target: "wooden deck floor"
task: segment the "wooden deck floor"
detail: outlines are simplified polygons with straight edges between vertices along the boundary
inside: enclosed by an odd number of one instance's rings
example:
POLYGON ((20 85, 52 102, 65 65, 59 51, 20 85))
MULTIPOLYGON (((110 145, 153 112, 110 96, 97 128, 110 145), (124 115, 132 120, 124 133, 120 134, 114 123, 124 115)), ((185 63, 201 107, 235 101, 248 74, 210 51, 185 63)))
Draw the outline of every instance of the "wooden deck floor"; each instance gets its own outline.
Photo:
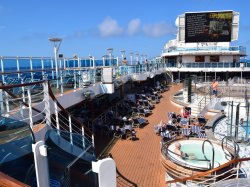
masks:
MULTIPOLYGON (((140 187, 161 187, 165 186, 165 172, 163 168, 160 163, 160 137, 155 134, 153 130, 153 125, 158 124, 161 119, 167 121, 167 112, 174 111, 179 114, 182 108, 170 101, 170 96, 182 88, 180 85, 175 85, 170 88, 170 90, 162 94, 163 96, 160 103, 156 105, 155 109, 153 110, 153 114, 147 117, 149 124, 141 129, 136 129, 139 140, 133 141, 129 140, 118 140, 116 144, 113 147, 110 152, 112 154, 115 161, 119 170, 123 176, 132 181, 140 187)), ((130 186, 132 185, 118 183, 117 185, 118 187, 125 186, 130 186)))

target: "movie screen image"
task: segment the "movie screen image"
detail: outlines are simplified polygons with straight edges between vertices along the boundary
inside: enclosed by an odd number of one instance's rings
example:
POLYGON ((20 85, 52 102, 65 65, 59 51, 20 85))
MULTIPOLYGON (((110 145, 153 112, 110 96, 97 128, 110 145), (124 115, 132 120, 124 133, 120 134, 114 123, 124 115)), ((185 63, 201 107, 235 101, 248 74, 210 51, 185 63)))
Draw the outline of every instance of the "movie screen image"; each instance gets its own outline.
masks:
POLYGON ((193 13, 186 13, 185 16, 185 41, 186 43, 201 42, 230 42, 231 40, 232 23, 233 13, 232 11, 227 11, 225 12, 215 12, 193 13))

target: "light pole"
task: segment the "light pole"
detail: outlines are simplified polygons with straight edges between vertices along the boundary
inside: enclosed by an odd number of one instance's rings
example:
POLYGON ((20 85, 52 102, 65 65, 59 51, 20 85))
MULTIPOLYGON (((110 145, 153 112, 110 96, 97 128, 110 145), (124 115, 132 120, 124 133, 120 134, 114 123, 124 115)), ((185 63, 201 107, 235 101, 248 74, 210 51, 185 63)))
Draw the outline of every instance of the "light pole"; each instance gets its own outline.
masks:
POLYGON ((61 38, 49 38, 49 41, 53 43, 54 50, 55 62, 56 76, 57 88, 59 88, 58 75, 58 66, 57 57, 58 51, 60 47, 62 40, 61 38))
POLYGON ((136 50, 135 54, 137 63, 139 64, 139 54, 136 50))
POLYGON ((110 67, 112 64, 112 56, 113 48, 107 48, 107 52, 109 53, 110 61, 110 67))
POLYGON ((133 52, 130 52, 130 63, 132 66, 133 56, 133 52))
POLYGON ((119 51, 121 52, 122 60, 124 60, 125 54, 126 51, 124 50, 119 51))

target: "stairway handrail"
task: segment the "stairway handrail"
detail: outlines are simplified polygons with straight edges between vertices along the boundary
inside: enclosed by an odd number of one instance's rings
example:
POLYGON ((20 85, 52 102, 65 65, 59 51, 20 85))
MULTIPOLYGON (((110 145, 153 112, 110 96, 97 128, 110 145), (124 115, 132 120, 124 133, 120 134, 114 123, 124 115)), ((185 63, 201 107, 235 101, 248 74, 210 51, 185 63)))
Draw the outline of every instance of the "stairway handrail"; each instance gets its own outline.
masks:
POLYGON ((234 158, 237 158, 239 154, 239 146, 236 142, 235 140, 228 136, 226 136, 222 139, 221 143, 222 141, 222 148, 225 154, 228 156, 228 153, 225 152, 224 147, 224 140, 226 144, 226 148, 227 146, 227 140, 229 140, 233 142, 234 152, 234 158))
MULTIPOLYGON (((53 101, 56 102, 58 107, 69 116, 71 116, 72 119, 78 123, 78 125, 79 125, 84 128, 84 132, 90 137, 91 137, 93 133, 92 132, 90 129, 85 126, 77 119, 66 110, 65 109, 56 98, 51 88, 50 84, 48 84, 49 92, 49 94, 53 101)), ((50 82, 49 80, 48 83, 50 82)))
POLYGON ((42 83, 43 83, 47 80, 40 80, 42 81, 31 82, 27 83, 17 84, 6 85, 2 83, 2 86, 0 83, 0 89, 6 90, 7 89, 18 87, 30 86, 42 83))
POLYGON ((230 165, 233 164, 245 161, 250 161, 250 157, 246 158, 240 158, 232 160, 220 166, 210 170, 204 172, 200 172, 195 175, 187 177, 180 179, 176 179, 168 181, 166 181, 166 184, 181 182, 184 182, 188 180, 193 180, 199 177, 205 177, 213 173, 230 165))

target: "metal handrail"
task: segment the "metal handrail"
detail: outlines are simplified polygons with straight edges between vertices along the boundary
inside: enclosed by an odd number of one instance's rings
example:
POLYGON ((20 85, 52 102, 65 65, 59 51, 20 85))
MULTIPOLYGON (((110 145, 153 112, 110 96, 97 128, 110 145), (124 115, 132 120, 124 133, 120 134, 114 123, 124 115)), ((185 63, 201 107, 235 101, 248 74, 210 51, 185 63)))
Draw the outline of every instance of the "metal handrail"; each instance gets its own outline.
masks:
POLYGON ((214 147, 211 141, 209 140, 205 140, 202 145, 202 151, 204 156, 206 160, 210 160, 206 157, 204 150, 204 146, 207 141, 212 147, 212 163, 211 168, 213 169, 214 168, 214 164, 215 160, 214 159, 215 155, 214 151, 214 147))
POLYGON ((205 177, 210 175, 215 172, 227 167, 228 166, 232 164, 239 163, 245 161, 250 161, 250 157, 248 158, 241 158, 232 160, 216 168, 214 168, 208 171, 198 173, 198 174, 191 176, 180 179, 170 180, 171 181, 166 181, 166 184, 181 182, 183 183, 184 182, 190 180, 194 180, 199 178, 200 177, 204 178, 205 177))
POLYGON ((227 145, 228 140, 229 140, 233 142, 234 152, 234 158, 237 158, 239 154, 239 150, 240 150, 239 146, 236 142, 235 140, 228 136, 226 136, 222 139, 221 143, 222 141, 221 145, 223 150, 225 154, 225 155, 230 156, 232 155, 229 155, 226 151, 225 153, 224 141, 226 144, 226 148, 228 144, 227 145))

